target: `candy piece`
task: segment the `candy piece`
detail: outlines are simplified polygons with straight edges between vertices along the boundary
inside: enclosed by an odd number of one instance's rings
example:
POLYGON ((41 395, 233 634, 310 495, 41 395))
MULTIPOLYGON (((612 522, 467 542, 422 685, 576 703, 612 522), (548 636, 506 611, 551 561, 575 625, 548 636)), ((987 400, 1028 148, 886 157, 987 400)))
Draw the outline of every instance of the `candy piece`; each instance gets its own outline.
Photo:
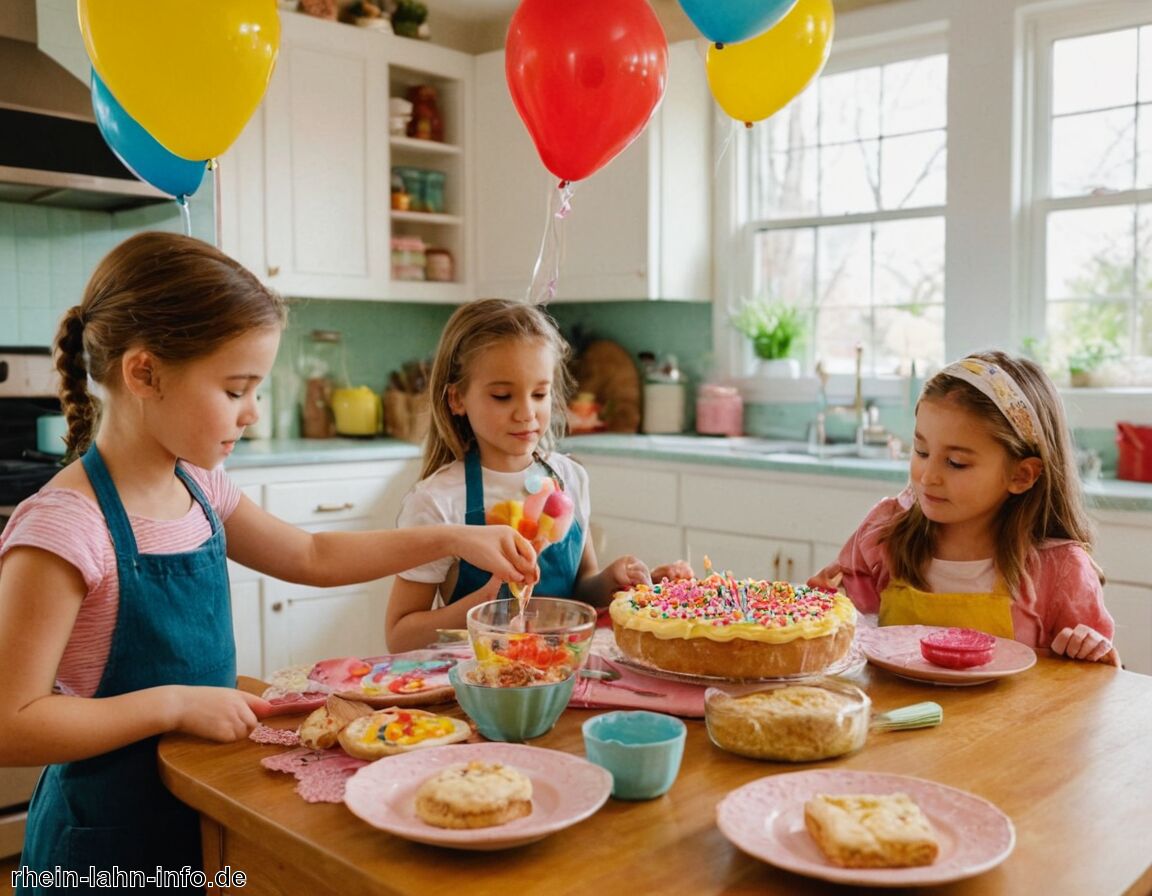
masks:
POLYGON ((574 514, 570 511, 560 517, 556 518, 550 535, 550 539, 553 543, 561 541, 565 538, 574 518, 574 514))
POLYGON ((543 512, 548 514, 559 521, 566 513, 571 513, 573 506, 572 500, 564 491, 554 491, 548 498, 543 507, 543 512))
POLYGON ((546 502, 552 494, 555 488, 555 483, 553 479, 546 477, 535 492, 529 495, 523 503, 523 516, 534 520, 538 518, 546 502))
POLYGON ((525 517, 518 521, 517 528, 521 535, 530 540, 537 538, 538 522, 525 517))
POLYGON ((546 543, 553 541, 552 535, 555 527, 555 522, 554 518, 546 514, 541 514, 537 523, 537 532, 535 537, 542 540, 546 543))
POLYGON ((519 523, 523 516, 523 506, 520 501, 510 500, 494 504, 486 516, 486 524, 503 524, 518 528, 519 523))

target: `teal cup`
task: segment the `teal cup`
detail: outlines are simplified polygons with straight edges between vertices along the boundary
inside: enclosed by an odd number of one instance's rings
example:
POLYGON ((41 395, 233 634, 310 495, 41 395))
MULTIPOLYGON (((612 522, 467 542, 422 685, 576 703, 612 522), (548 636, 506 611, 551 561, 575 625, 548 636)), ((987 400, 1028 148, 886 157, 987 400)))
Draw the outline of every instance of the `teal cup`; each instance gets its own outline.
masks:
POLYGON ((646 711, 614 711, 587 719, 582 727, 587 760, 610 771, 613 778, 612 797, 623 800, 648 800, 662 795, 670 789, 676 778, 681 764, 686 737, 686 727, 681 719, 669 715, 646 711))

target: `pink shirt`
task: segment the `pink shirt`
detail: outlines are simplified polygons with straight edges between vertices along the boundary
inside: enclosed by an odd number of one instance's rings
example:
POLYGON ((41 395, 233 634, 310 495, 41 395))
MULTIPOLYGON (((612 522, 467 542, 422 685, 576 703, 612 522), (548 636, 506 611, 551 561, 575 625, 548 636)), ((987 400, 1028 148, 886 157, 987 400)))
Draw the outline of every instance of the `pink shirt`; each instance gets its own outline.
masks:
MULTIPOLYGON (((1088 553, 1079 543, 1067 540, 1050 539, 1035 546, 1026 560, 1024 574, 1012 603, 1014 639, 1033 647, 1047 648, 1062 629, 1085 624, 1110 640, 1114 637, 1115 623, 1105 607, 1098 568, 1088 553)), ((859 611, 866 613, 878 613, 880 604, 880 594, 892 579, 886 551, 879 541, 880 532, 894 517, 908 508, 915 499, 910 487, 897 496, 883 499, 875 505, 841 550, 838 559, 843 575, 843 587, 859 611)))
MULTIPOLYGON (((107 661, 117 617, 119 596, 117 564, 110 534, 102 512, 95 500, 71 489, 47 487, 18 505, 0 537, 0 564, 8 550, 18 546, 36 547, 54 553, 78 569, 88 587, 57 672, 57 686, 62 692, 84 696, 94 695, 107 661)), ((153 554, 188 552, 204 543, 211 534, 211 527, 199 504, 194 502, 186 515, 176 520, 159 520, 129 515, 139 552, 153 554)), ((208 471, 182 463, 223 522, 239 504, 241 493, 222 468, 208 471)))

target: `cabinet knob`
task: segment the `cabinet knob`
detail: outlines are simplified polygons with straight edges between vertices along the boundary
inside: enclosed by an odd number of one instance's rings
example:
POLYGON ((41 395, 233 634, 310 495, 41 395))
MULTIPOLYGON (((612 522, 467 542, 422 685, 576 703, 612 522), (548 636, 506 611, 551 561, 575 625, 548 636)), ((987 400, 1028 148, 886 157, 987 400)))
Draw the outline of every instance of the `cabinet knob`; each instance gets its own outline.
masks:
POLYGON ((282 612, 283 608, 283 602, 278 601, 271 604, 271 610, 277 613, 282 612))
POLYGON ((355 505, 351 502, 345 502, 338 504, 318 504, 315 508, 314 512, 319 513, 329 513, 340 512, 353 509, 355 505))
POLYGON ((275 277, 279 275, 280 271, 280 267, 277 265, 271 265, 267 267, 267 275, 270 277, 275 277))

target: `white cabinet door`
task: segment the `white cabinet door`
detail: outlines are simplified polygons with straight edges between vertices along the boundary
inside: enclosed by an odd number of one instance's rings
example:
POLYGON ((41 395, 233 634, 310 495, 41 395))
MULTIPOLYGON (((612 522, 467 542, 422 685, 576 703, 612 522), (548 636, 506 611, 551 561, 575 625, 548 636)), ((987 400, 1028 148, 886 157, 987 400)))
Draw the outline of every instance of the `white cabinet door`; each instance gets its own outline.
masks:
POLYGON ((1152 586, 1117 583, 1107 583, 1104 589, 1105 603, 1115 620, 1116 628, 1114 642, 1125 668, 1132 671, 1152 675, 1152 586))
POLYGON ((262 634, 262 615, 261 598, 262 582, 257 578, 249 581, 232 582, 230 587, 231 593, 233 628, 236 647, 236 658, 237 674, 259 678, 263 677, 265 671, 263 657, 262 634))
POLYGON ((716 571, 731 571, 739 579, 749 578, 803 583, 811 574, 812 550, 809 542, 772 538, 764 538, 688 527, 686 531, 687 558, 698 575, 703 574, 705 555, 709 558, 716 571))
POLYGON ((677 525, 600 515, 593 513, 592 523, 599 542, 597 546, 597 558, 601 568, 624 554, 635 555, 651 568, 680 559, 684 556, 683 535, 682 529, 677 525))
MULTIPOLYGON (((575 187, 570 212, 561 224, 564 250, 556 300, 649 299, 708 299, 711 294, 711 180, 701 174, 710 170, 711 108, 702 62, 692 41, 670 47, 668 88, 664 100, 644 131, 616 158, 575 187)), ((528 286, 546 227, 550 195, 557 189, 557 179, 546 170, 512 102, 504 71, 503 51, 477 56, 476 77, 478 191, 480 212, 477 277, 480 294, 522 295, 528 286)))
POLYGON ((269 580, 265 584, 266 590, 263 623, 265 646, 264 665, 268 673, 289 665, 313 663, 321 659, 346 656, 371 656, 386 652, 384 626, 387 591, 381 583, 343 588, 320 589, 269 580))
POLYGON ((387 137, 387 69, 375 34, 305 17, 284 15, 281 47, 274 76, 264 102, 264 135, 267 281, 285 294, 312 297, 383 298, 387 292, 389 271, 387 137))

